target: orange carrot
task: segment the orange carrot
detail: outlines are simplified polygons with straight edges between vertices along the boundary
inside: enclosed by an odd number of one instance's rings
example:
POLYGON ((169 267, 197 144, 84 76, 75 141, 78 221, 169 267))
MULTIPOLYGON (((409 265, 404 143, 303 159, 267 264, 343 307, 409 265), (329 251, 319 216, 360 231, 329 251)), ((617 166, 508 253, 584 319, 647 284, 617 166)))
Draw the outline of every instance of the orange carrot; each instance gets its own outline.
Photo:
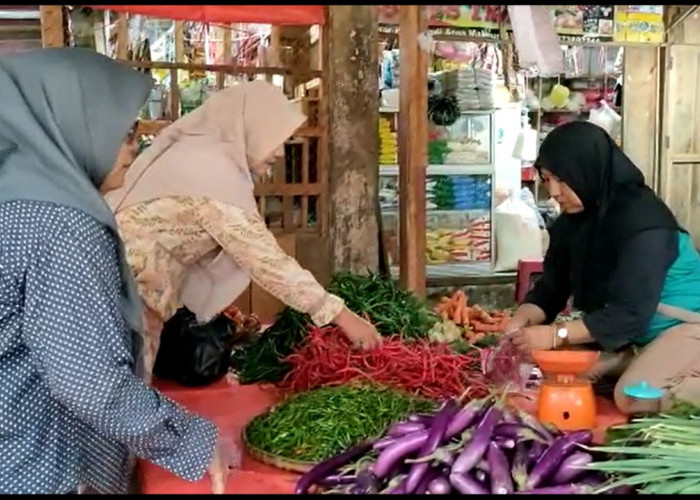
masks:
POLYGON ((501 332, 503 329, 501 325, 497 324, 490 324, 479 321, 472 321, 471 325, 472 324, 474 328, 474 331, 481 333, 486 332, 501 332))

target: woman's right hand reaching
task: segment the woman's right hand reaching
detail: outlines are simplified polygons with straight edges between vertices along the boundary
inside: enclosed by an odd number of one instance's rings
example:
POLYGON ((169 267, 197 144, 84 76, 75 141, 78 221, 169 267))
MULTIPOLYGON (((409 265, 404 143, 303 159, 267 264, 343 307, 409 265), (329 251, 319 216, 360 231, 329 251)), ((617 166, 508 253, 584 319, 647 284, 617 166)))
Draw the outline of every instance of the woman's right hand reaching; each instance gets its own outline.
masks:
POLYGON ((368 321, 362 318, 345 307, 344 307, 333 322, 338 326, 342 328, 355 347, 363 349, 371 349, 379 346, 382 340, 381 336, 375 327, 368 321))

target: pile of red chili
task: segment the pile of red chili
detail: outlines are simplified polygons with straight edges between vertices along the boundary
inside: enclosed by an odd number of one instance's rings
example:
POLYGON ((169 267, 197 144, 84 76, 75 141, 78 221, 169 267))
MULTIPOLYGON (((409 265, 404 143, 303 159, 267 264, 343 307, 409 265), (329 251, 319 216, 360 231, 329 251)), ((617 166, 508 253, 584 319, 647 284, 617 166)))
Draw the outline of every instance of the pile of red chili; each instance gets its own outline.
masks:
POLYGON ((397 337, 385 338, 381 346, 369 351, 352 350, 349 341, 340 329, 333 327, 313 329, 309 334, 306 345, 287 357, 284 361, 292 367, 281 385, 294 391, 305 391, 324 386, 337 385, 356 380, 367 380, 435 400, 461 396, 469 389, 468 398, 482 398, 490 392, 482 371, 479 351, 475 349, 463 354, 454 353, 448 345, 431 343, 424 340, 406 342, 397 337))

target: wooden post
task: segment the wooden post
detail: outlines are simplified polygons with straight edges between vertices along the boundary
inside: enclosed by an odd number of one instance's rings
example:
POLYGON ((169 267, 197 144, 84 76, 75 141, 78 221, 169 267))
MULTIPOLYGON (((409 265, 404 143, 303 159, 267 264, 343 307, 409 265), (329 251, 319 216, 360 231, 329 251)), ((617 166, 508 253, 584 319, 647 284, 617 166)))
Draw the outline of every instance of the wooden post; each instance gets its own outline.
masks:
POLYGON ((420 295, 424 295, 426 287, 426 261, 425 254, 426 240, 426 201, 425 188, 426 180, 428 131, 427 126, 427 53, 419 48, 418 37, 425 28, 426 24, 422 6, 412 5, 400 5, 399 45, 400 61, 399 66, 399 108, 398 131, 399 183, 399 215, 400 277, 402 285, 420 295))
POLYGON ((116 44, 117 56, 118 59, 128 59, 129 39, 129 18, 127 13, 119 13, 117 17, 116 29, 117 31, 116 40, 117 40, 116 44))
POLYGON ((40 17, 42 44, 43 48, 52 47, 62 47, 65 45, 64 32, 64 26, 63 5, 40 5, 40 17))
POLYGON ((329 219, 329 238, 333 270, 350 270, 358 272, 376 271, 379 261, 379 241, 377 217, 378 173, 378 13, 376 5, 329 5, 328 9, 327 36, 324 36, 324 103, 328 134, 329 219))

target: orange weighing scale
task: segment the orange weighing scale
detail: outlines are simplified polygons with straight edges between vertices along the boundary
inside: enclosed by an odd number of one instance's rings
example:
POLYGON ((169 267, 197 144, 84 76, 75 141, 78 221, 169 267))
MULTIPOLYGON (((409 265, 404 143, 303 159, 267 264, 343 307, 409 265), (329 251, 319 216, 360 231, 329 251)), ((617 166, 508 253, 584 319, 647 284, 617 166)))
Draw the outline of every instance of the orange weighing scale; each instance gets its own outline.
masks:
POLYGON ((532 358, 542 372, 543 377, 538 397, 537 410, 537 417, 541 422, 553 425, 562 430, 568 431, 590 429, 596 428, 598 411, 596 399, 591 382, 581 376, 592 369, 599 358, 600 353, 595 351, 561 350, 540 350, 532 352, 532 358))

